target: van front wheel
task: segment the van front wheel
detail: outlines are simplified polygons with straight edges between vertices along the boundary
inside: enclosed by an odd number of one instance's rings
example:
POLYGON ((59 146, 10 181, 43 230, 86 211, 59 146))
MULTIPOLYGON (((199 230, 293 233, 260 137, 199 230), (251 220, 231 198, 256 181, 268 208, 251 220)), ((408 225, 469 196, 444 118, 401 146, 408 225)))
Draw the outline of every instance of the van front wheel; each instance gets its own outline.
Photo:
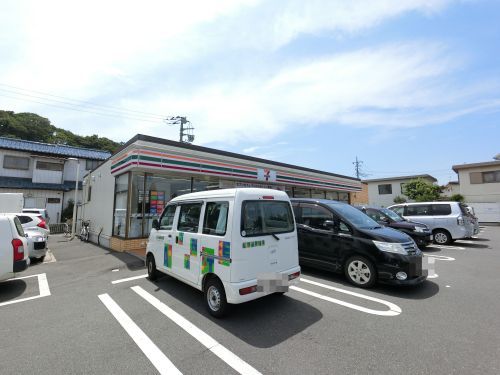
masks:
POLYGON ((148 272, 148 276, 149 280, 154 281, 156 280, 158 276, 158 272, 156 268, 154 256, 150 253, 151 254, 148 254, 146 262, 148 272))
POLYGON ((377 276, 376 270, 372 262, 365 258, 360 256, 353 256, 346 261, 345 266, 345 274, 349 281, 353 284, 359 287, 364 288, 370 288, 375 284, 377 276))
POLYGON ((209 313, 213 316, 217 318, 221 318, 227 313, 228 305, 224 288, 221 282, 216 278, 212 278, 207 281, 205 288, 205 299, 209 313))

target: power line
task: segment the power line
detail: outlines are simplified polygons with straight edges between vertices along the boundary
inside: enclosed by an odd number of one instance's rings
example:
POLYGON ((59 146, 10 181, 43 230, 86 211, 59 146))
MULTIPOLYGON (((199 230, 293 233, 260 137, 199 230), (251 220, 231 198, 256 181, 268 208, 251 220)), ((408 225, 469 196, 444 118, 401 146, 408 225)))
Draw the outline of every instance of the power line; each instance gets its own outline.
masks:
MULTIPOLYGON (((76 108, 68 107, 66 106, 49 103, 42 102, 25 98, 21 98, 7 95, 0 93, 0 97, 1 96, 17 100, 26 101, 44 105, 65 109, 94 114, 97 115, 112 117, 117 117, 117 114, 105 113, 76 108)), ((141 118, 136 118, 124 115, 119 116, 126 119, 136 120, 146 122, 156 123, 160 122, 141 118)))
POLYGON ((364 177, 368 175, 367 174, 363 172, 362 173, 361 166, 363 163, 363 161, 357 159, 359 158, 356 155, 356 159, 353 163, 355 166, 355 174, 358 179, 360 179, 360 177, 364 177))
POLYGON ((36 96, 17 91, 22 91, 35 94, 42 95, 42 99, 50 101, 59 101, 54 99, 46 98, 44 97, 49 97, 63 99, 65 103, 76 106, 91 107, 97 107, 105 109, 107 111, 111 111, 123 113, 128 112, 133 115, 139 114, 142 117, 151 117, 163 120, 166 116, 149 112, 126 109, 116 107, 107 105, 103 105, 88 101, 74 99, 49 93, 33 90, 23 88, 16 86, 0 83, 0 86, 8 87, 17 90, 16 91, 4 89, 0 89, 0 90, 12 93, 19 95, 32 96, 40 98, 39 96, 36 96))

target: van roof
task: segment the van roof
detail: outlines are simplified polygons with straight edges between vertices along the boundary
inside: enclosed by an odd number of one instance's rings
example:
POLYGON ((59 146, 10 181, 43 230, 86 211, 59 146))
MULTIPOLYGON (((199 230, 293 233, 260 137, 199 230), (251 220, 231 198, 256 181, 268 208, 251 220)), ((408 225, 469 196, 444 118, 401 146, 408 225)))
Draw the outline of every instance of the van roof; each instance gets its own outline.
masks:
POLYGON ((389 206, 389 207, 406 205, 410 205, 429 204, 458 204, 462 202, 452 201, 430 201, 428 202, 409 202, 397 204, 389 206))
POLYGON ((208 198, 236 197, 236 195, 244 194, 245 195, 274 195, 272 196, 288 199, 288 195, 282 191, 272 189, 256 188, 234 188, 232 189, 226 189, 210 190, 204 191, 185 194, 172 199, 169 203, 172 202, 179 202, 187 200, 203 199, 208 198))

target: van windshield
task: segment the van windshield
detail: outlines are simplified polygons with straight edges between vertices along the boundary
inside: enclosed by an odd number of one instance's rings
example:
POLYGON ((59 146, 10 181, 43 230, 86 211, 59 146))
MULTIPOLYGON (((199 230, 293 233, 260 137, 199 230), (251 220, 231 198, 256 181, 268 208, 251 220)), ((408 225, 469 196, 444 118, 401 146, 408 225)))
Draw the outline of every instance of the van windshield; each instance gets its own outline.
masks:
POLYGON ((243 237, 267 235, 281 233, 292 232, 295 228, 291 207, 289 202, 285 201, 266 201, 260 200, 258 201, 244 201, 242 206, 241 233, 243 237))
POLYGON ((344 219, 352 225, 358 228, 365 229, 373 229, 381 227, 377 222, 372 219, 367 215, 359 210, 347 204, 341 204, 338 203, 334 204, 328 204, 332 209, 344 219))

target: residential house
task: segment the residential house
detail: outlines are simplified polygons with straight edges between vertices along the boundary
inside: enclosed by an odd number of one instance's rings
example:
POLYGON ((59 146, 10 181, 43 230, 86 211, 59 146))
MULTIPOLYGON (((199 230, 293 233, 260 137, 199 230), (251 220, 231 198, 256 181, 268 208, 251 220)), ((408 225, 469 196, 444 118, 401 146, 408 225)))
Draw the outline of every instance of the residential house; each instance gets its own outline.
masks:
POLYGON ((97 167, 111 155, 109 152, 62 145, 58 145, 8 138, 0 136, 0 192, 19 192, 24 194, 24 208, 47 208, 51 223, 59 222, 63 208, 67 206, 69 200, 74 198, 76 182, 77 167, 79 167, 79 191, 78 201, 81 201, 81 182, 85 173, 97 167))

